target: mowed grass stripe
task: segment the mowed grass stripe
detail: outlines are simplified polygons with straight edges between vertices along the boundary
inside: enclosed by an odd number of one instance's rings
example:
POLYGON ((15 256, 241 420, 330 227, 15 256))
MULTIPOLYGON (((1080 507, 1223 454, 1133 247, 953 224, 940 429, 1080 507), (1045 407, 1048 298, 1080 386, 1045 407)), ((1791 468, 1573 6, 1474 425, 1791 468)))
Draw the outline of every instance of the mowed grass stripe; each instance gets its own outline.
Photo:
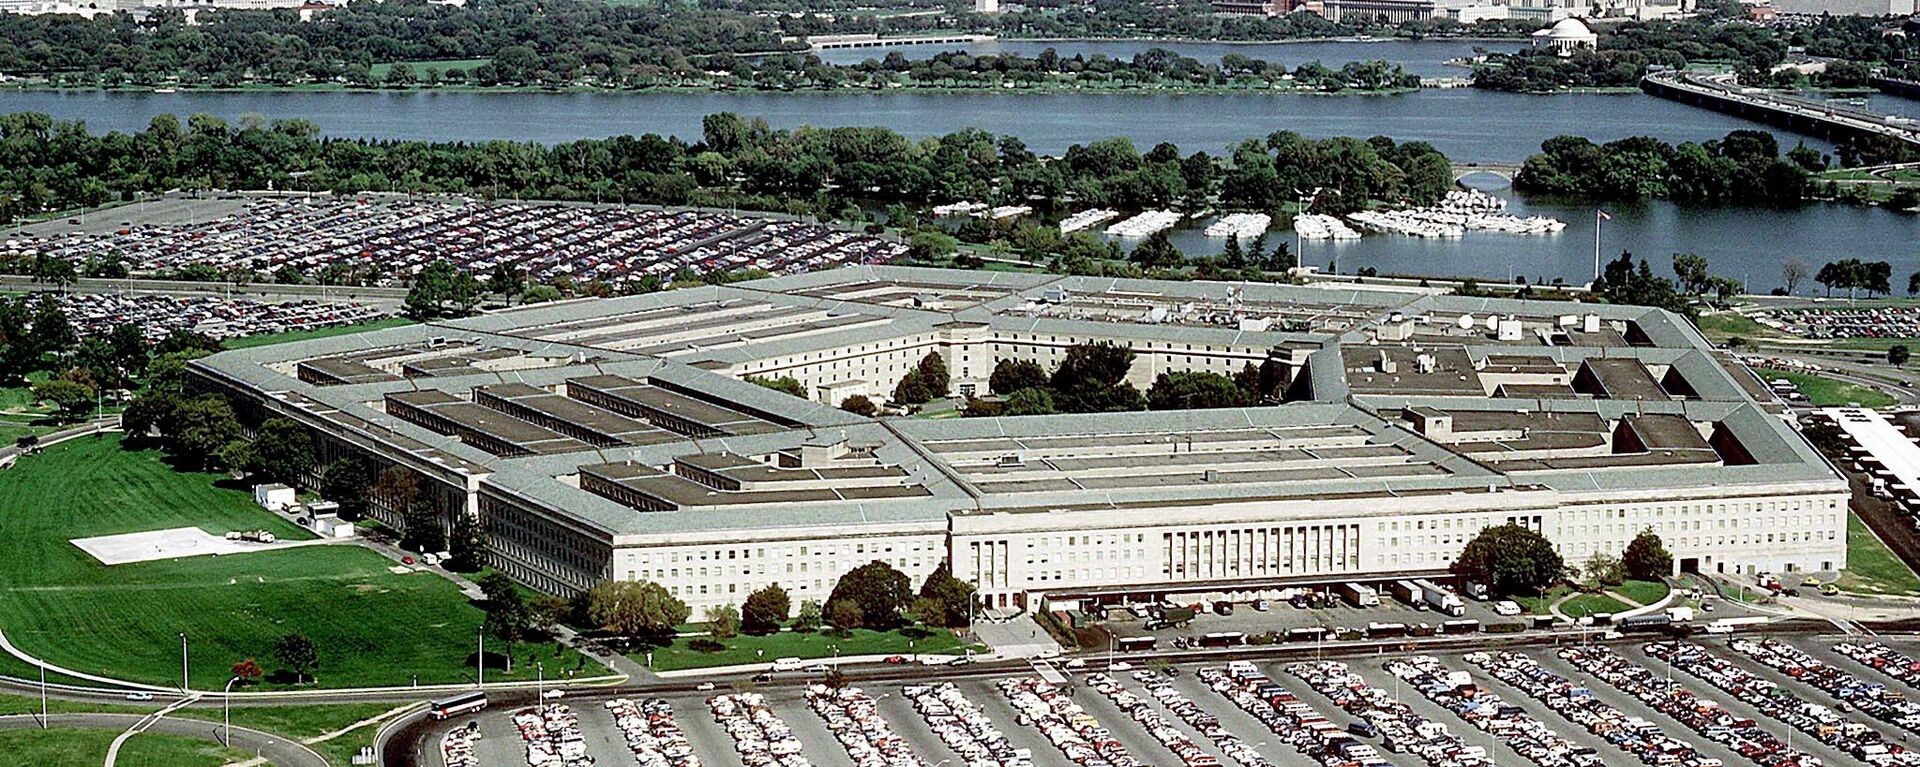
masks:
MULTIPOLYGON (((332 545, 238 555, 103 566, 68 541, 72 538, 194 525, 217 535, 229 530, 267 529, 290 538, 303 535, 295 527, 254 506, 249 492, 220 484, 220 475, 174 471, 156 450, 124 450, 118 436, 68 442, 23 460, 0 480, 0 538, 10 543, 0 562, 0 626, 17 646, 48 661, 77 670, 155 684, 176 685, 180 678, 179 633, 189 634, 192 683, 200 689, 220 689, 234 662, 253 657, 271 672, 280 666, 271 649, 282 635, 298 632, 310 637, 319 649, 318 685, 330 687, 400 685, 469 682, 473 649, 483 616, 449 581, 429 573, 391 574, 391 561, 358 546, 332 545)), ((551 668, 572 668, 577 662, 571 650, 556 660, 550 648, 522 644, 521 655, 540 650, 551 668)), ((489 679, 507 680, 513 678, 489 668, 489 679)))

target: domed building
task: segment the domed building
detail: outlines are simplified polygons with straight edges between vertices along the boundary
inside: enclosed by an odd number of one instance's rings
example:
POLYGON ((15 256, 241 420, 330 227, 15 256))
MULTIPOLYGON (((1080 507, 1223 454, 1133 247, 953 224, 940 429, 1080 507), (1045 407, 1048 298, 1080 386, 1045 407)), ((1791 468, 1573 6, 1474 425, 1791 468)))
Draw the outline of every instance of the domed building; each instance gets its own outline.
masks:
POLYGON ((1532 36, 1532 46, 1537 49, 1546 48, 1554 51, 1561 56, 1570 56, 1574 51, 1582 48, 1592 50, 1597 46, 1597 36, 1584 22, 1576 18, 1566 18, 1545 29, 1534 32, 1532 36))

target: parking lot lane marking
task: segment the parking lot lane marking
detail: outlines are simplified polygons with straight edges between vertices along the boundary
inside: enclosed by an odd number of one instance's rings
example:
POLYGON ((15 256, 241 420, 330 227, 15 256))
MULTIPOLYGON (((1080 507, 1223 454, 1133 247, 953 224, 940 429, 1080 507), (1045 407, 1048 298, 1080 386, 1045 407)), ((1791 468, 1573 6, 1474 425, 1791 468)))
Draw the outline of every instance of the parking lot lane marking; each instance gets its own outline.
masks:
POLYGON ((741 760, 734 747, 732 739, 714 720, 712 712, 708 709, 704 697, 678 695, 670 697, 675 721, 687 734, 696 754, 703 765, 717 765, 739 764, 741 760))

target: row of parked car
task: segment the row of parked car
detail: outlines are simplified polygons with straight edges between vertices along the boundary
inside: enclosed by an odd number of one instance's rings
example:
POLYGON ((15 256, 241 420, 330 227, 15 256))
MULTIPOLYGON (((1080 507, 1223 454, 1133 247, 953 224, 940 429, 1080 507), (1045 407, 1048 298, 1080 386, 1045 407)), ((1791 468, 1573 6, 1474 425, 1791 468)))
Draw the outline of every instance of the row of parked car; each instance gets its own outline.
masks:
POLYGON ((1220 763, 1218 758, 1206 752, 1197 741, 1188 736, 1170 720, 1155 709, 1148 699, 1134 693, 1117 678, 1108 674, 1094 673, 1086 677, 1087 685, 1107 698, 1150 736, 1160 743, 1185 767, 1217 767, 1220 763))
POLYGON ((677 725, 669 702, 659 698, 650 698, 637 703, 624 697, 607 701, 603 704, 621 732, 639 767, 700 767, 700 763, 685 732, 677 725))
POLYGON ((961 757, 964 767, 1031 767, 1032 755, 1027 749, 1015 747, 976 704, 970 701, 958 687, 948 681, 933 685, 907 685, 902 688, 902 696, 911 702, 929 728, 952 750, 961 757))
POLYGON ((1142 767, 1146 764, 1130 753, 1114 735, 1059 687, 1037 677, 1020 677, 1001 680, 996 686, 1019 714, 1022 724, 1029 723, 1040 730, 1047 739, 1078 767, 1142 767))
POLYGON ((715 719, 733 740, 744 767, 812 767, 802 752, 802 745, 791 729, 770 707, 762 694, 754 691, 734 694, 720 694, 709 699, 708 705, 715 719))
POLYGON ((1646 667, 1629 660, 1603 645, 1564 648, 1558 651, 1558 657, 1679 722, 1711 741, 1721 744, 1763 767, 1819 767, 1818 758, 1792 748, 1752 719, 1736 715, 1714 700, 1697 696, 1646 667))
POLYGON ((366 305, 310 300, 274 302, 206 296, 139 295, 108 293, 73 293, 53 299, 80 339, 104 338, 118 326, 130 324, 140 329, 145 340, 156 343, 176 330, 192 330, 217 339, 331 327, 366 322, 389 316, 388 312, 366 305))
POLYGON ((1849 672, 1813 657, 1802 649, 1771 639, 1756 640, 1741 638, 1728 642, 1731 649, 1798 680, 1808 683, 1873 718, 1896 725, 1911 732, 1920 733, 1920 705, 1881 683, 1866 681, 1849 672))
POLYGON ((1226 729, 1217 716, 1175 689, 1170 675, 1149 671, 1137 671, 1132 675, 1163 708, 1172 713, 1214 744, 1229 759, 1245 767, 1270 767, 1270 763, 1257 750, 1254 746, 1226 729))
POLYGON ((1507 703, 1497 693, 1473 683, 1468 673, 1451 671, 1431 655, 1417 655, 1392 661, 1385 665, 1388 671, 1461 719, 1501 741, 1540 767, 1601 767, 1603 762, 1596 749, 1575 744, 1518 706, 1507 703))
POLYGON ((1287 670, 1346 712, 1360 718, 1361 732, 1378 732, 1386 751, 1414 754, 1435 767, 1480 767, 1493 764, 1486 746, 1471 744, 1449 730, 1445 723, 1427 718, 1386 691, 1369 683, 1345 663, 1334 661, 1316 661, 1290 664, 1287 670))
POLYGON ((1880 734, 1863 724, 1853 721, 1834 709, 1802 698, 1789 689, 1759 676, 1734 662, 1711 654, 1705 647, 1696 644, 1666 641, 1647 644, 1646 649, 1652 657, 1670 662, 1674 667, 1699 678, 1756 707, 1764 715, 1787 724, 1842 752, 1871 765, 1920 765, 1920 755, 1885 741, 1880 734))
POLYGON ((1470 653, 1465 660, 1482 668, 1489 674, 1542 703, 1562 717, 1632 756, 1642 764, 1666 767, 1721 767, 1721 760, 1703 755, 1689 742, 1666 734, 1658 725, 1641 717, 1633 716, 1602 700, 1589 689, 1545 667, 1531 657, 1512 651, 1470 653))
POLYGON ((1322 767, 1389 767, 1375 748, 1322 715, 1291 692, 1266 676, 1250 661, 1234 661, 1225 668, 1202 668, 1196 676, 1211 689, 1227 698, 1244 711, 1258 719, 1276 736, 1322 767))
POLYGON ((595 761, 588 752, 583 733, 576 716, 569 706, 555 703, 515 711, 513 720, 525 747, 526 760, 530 767, 590 767, 595 761))
POLYGON ((1903 652, 1878 642, 1843 642, 1832 646, 1836 653, 1869 667, 1911 686, 1920 686, 1920 661, 1903 652))
POLYGON ((808 705, 823 721, 841 744, 856 767, 925 767, 902 738, 893 732, 878 710, 877 701, 858 687, 851 686, 838 688, 816 683, 808 685, 805 695, 808 705))

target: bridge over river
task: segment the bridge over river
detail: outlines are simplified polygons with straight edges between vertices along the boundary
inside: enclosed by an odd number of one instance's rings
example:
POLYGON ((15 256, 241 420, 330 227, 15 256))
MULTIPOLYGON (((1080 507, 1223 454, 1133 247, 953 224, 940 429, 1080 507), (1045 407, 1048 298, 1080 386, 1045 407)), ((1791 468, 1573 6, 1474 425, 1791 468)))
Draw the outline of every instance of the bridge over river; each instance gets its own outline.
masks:
POLYGON ((1834 139, 1883 137, 1920 145, 1920 121, 1907 117, 1877 113, 1740 85, 1729 75, 1705 75, 1683 72, 1659 72, 1643 77, 1640 88, 1649 94, 1810 134, 1834 139))

